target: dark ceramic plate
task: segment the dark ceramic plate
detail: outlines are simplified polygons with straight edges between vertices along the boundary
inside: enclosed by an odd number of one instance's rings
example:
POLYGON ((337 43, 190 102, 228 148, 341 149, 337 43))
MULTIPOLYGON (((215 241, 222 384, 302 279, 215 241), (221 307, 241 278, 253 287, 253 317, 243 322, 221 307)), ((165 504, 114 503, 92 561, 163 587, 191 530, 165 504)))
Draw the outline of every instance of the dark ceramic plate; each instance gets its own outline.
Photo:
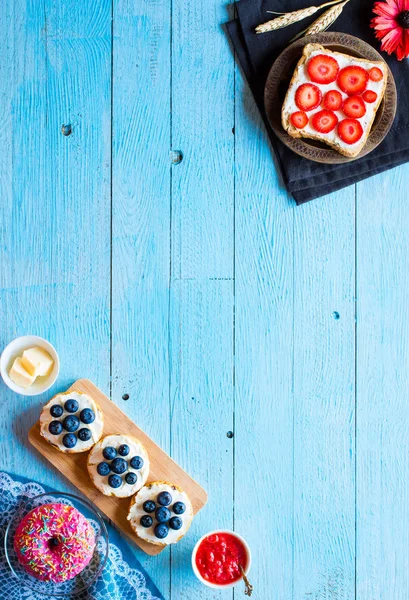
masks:
POLYGON ((359 155, 353 158, 346 157, 322 143, 315 140, 291 137, 283 128, 281 122, 281 110, 288 87, 295 68, 302 54, 304 46, 310 43, 319 43, 331 50, 374 61, 384 60, 380 54, 370 45, 356 37, 341 33, 325 32, 297 40, 283 51, 272 66, 266 82, 264 98, 266 113, 270 124, 277 137, 287 146, 296 153, 310 160, 322 163, 333 164, 340 164, 350 162, 366 155, 372 151, 383 141, 390 129, 396 114, 397 93, 393 76, 388 66, 388 79, 384 97, 380 105, 366 143, 359 155))

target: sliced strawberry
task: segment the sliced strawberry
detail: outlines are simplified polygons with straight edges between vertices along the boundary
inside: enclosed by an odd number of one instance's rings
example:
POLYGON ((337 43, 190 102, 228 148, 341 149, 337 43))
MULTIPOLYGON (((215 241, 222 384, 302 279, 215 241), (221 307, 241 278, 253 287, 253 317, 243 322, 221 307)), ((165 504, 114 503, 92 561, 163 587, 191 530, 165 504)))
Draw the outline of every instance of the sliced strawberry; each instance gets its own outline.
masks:
POLYGON ((369 71, 368 73, 371 80, 377 82, 381 81, 383 78, 383 74, 382 70, 376 67, 372 67, 369 71))
POLYGON ((347 117, 358 119, 364 116, 366 112, 366 108, 363 99, 359 96, 351 96, 346 98, 343 104, 343 111, 347 117))
POLYGON ((346 67, 340 70, 337 82, 342 91, 343 91, 349 95, 354 95, 362 93, 366 88, 369 77, 368 72, 360 66, 355 65, 346 67))
POLYGON ((363 128, 358 120, 348 118, 341 121, 338 126, 338 134, 345 143, 350 145, 355 143, 362 137, 363 133, 363 128))
POLYGON ((338 63, 331 55, 320 54, 312 57, 309 61, 307 67, 307 71, 310 78, 314 83, 327 84, 334 82, 337 78, 339 67, 338 63))
POLYGON ((301 111, 297 111, 293 113, 292 113, 290 117, 290 121, 293 126, 299 129, 303 128, 307 125, 309 120, 308 117, 305 112, 301 111))
POLYGON ((322 133, 329 133, 334 129, 338 122, 338 118, 335 113, 329 110, 324 109, 316 113, 312 116, 311 122, 312 126, 317 132, 322 133))
POLYGON ((322 98, 322 94, 319 88, 313 84, 309 83, 305 83, 300 86, 296 91, 295 96, 295 102, 298 108, 304 111, 308 111, 313 109, 317 107, 320 103, 322 98))
POLYGON ((324 95, 323 105, 326 109, 334 111, 340 109, 342 102, 342 96, 340 92, 336 90, 330 90, 324 95))
POLYGON ((363 94, 362 96, 365 102, 370 103, 372 103, 376 101, 378 96, 377 95, 374 91, 370 90, 366 90, 363 94))

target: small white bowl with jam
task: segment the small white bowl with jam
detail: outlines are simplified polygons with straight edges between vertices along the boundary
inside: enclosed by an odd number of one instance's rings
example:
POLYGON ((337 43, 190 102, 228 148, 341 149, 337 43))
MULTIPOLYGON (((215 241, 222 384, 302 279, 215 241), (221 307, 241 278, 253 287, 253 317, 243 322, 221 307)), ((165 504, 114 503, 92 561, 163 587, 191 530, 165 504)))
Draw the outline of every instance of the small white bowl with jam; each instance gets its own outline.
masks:
POLYGON ((211 588, 218 589, 222 589, 234 587, 238 583, 243 580, 243 572, 246 577, 249 572, 251 565, 251 552, 249 547, 245 540, 235 532, 227 530, 218 530, 210 532, 201 538, 195 545, 192 555, 192 567, 195 574, 200 581, 205 585, 211 588))

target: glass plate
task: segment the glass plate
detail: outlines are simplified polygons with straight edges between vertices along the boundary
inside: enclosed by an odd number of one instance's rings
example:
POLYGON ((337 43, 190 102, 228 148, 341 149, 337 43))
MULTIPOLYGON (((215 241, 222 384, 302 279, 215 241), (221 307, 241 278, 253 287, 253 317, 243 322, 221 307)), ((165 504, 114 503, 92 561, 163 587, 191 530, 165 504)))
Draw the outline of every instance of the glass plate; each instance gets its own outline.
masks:
POLYGON ((25 586, 31 590, 41 594, 59 597, 79 594, 87 589, 98 577, 104 568, 108 555, 109 548, 108 533, 104 522, 99 512, 89 502, 71 494, 58 492, 50 492, 33 497, 17 508, 6 530, 4 540, 5 555, 8 564, 15 577, 25 586), (16 529, 25 515, 33 509, 44 504, 57 503, 72 505, 87 518, 94 530, 96 542, 94 553, 90 562, 81 573, 69 581, 58 583, 41 581, 28 574, 18 560, 14 548, 14 537, 16 529))

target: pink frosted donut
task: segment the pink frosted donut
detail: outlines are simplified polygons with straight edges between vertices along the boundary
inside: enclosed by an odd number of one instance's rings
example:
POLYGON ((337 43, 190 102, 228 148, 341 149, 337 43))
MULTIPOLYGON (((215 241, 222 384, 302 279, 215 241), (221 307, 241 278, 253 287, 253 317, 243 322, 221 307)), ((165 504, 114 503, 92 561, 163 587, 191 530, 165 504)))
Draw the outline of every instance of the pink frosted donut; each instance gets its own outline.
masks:
POLYGON ((18 525, 14 539, 14 549, 19 561, 29 574, 40 580, 60 583, 72 579, 86 567, 92 558, 95 546, 95 536, 92 526, 84 516, 74 507, 59 503, 41 505, 29 512, 18 525))

